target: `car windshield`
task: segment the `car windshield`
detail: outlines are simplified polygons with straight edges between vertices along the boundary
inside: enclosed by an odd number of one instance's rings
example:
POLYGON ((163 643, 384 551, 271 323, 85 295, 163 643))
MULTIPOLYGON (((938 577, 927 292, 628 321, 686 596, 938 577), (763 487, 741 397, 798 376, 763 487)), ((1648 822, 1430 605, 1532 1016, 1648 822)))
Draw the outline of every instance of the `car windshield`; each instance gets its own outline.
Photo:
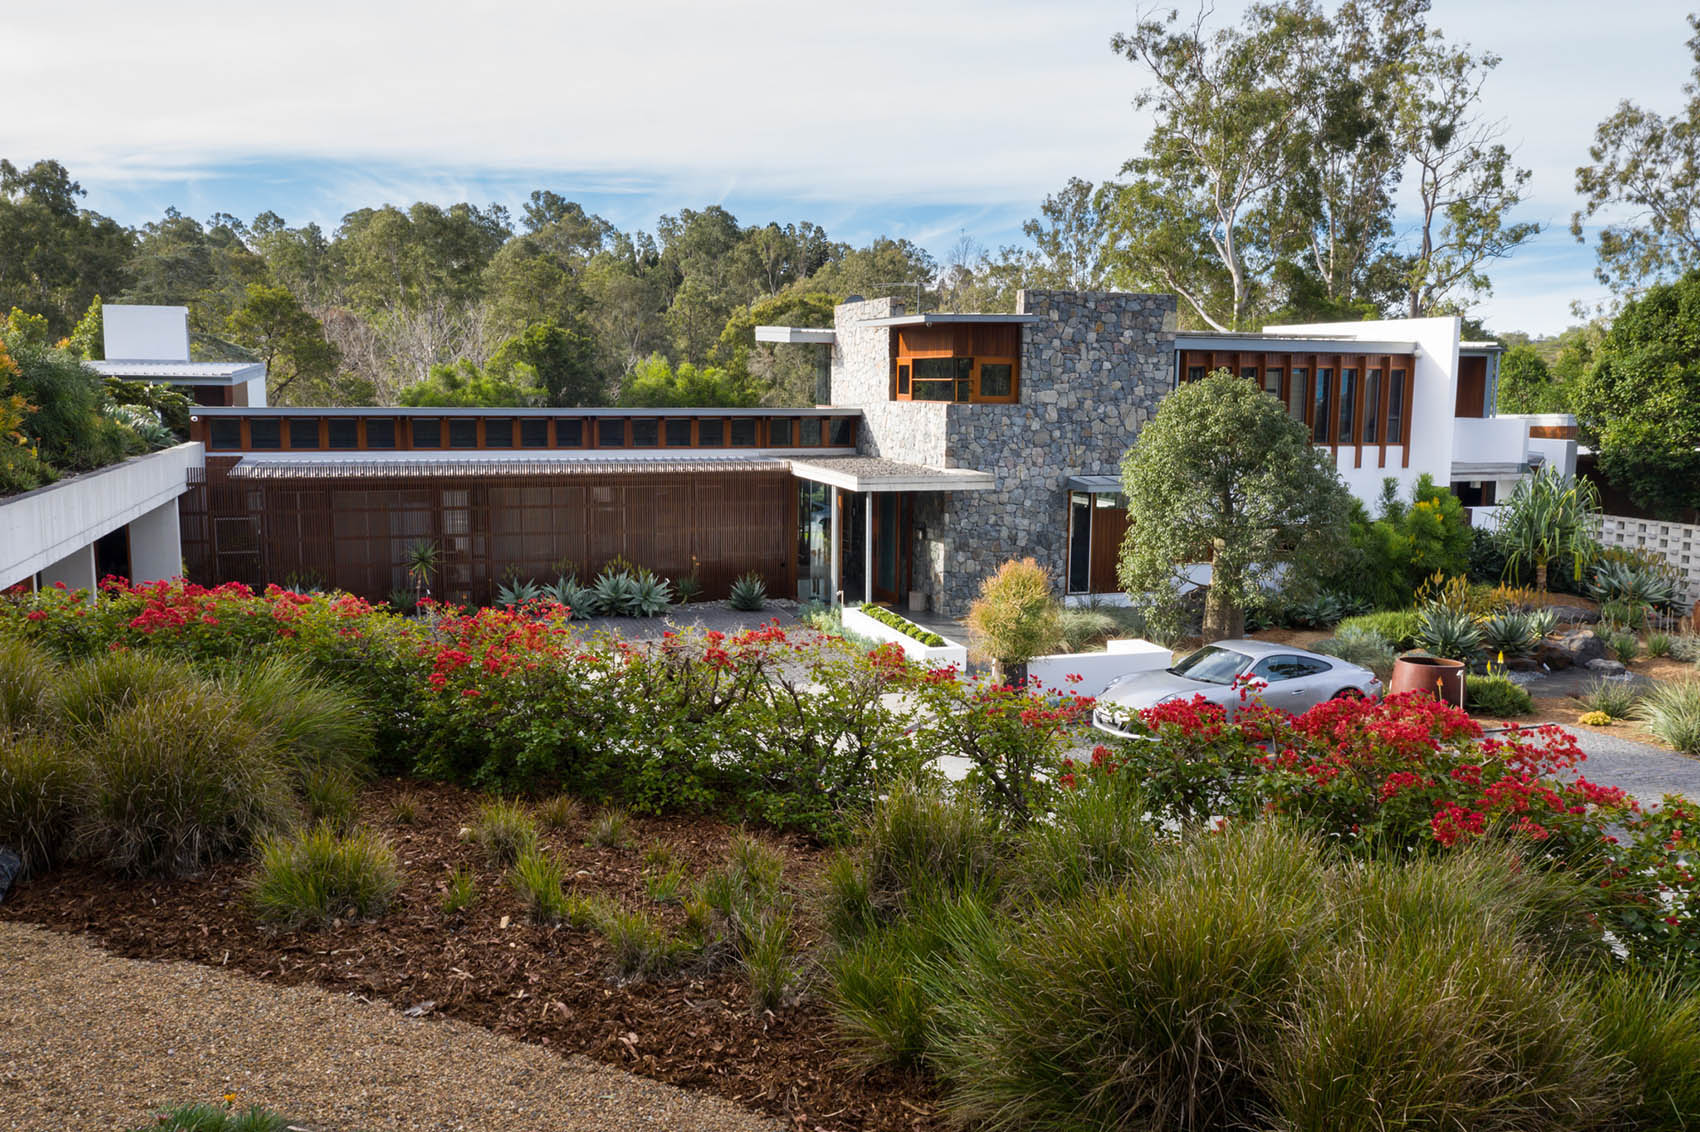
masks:
POLYGON ((1216 646, 1207 646, 1195 652, 1169 670, 1173 674, 1201 682, 1213 684, 1230 684, 1250 660, 1244 654, 1216 646))

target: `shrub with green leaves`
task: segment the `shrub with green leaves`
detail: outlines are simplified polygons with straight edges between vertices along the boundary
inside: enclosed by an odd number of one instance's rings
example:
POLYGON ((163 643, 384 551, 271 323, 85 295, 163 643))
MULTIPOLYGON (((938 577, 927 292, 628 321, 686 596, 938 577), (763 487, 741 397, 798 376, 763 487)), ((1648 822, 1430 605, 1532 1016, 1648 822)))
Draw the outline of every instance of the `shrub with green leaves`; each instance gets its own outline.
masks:
POLYGON ((1367 628, 1346 628, 1342 626, 1334 637, 1325 639, 1309 646, 1311 651, 1339 658, 1347 662, 1369 669, 1385 682, 1390 676, 1396 655, 1391 644, 1379 634, 1367 628))
POLYGON ((1636 708, 1635 717, 1643 721, 1648 731, 1677 750, 1691 755, 1700 755, 1700 676, 1689 676, 1685 678, 1658 682, 1643 694, 1636 708))
POLYGON ((1001 665, 1018 667, 1037 656, 1052 652, 1061 642, 1060 607, 1052 592, 1050 575, 1032 557, 1004 562, 996 572, 984 579, 966 620, 981 650, 1001 665))
POLYGON ((1505 718, 1530 714, 1533 710, 1533 701, 1528 691, 1505 676, 1467 674, 1466 679, 1466 704, 1469 711, 1505 718))
POLYGON ((1387 610, 1347 617, 1336 626, 1336 636, 1340 637, 1352 632, 1371 632, 1384 639, 1397 651, 1414 647, 1416 636, 1421 624, 1421 614, 1415 609, 1387 610))
POLYGON ((383 914, 400 888, 402 879, 395 852, 379 835, 363 828, 344 834, 326 823, 294 835, 268 837, 260 846, 260 861, 250 898, 260 918, 290 928, 322 926, 339 917, 370 918, 383 914))

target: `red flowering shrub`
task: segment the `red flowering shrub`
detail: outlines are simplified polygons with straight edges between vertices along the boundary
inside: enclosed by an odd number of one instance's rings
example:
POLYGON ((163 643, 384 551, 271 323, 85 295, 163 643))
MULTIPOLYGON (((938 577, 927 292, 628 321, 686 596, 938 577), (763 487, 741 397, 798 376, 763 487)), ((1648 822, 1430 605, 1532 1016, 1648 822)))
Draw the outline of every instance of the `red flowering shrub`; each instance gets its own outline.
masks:
POLYGON ((1567 732, 1552 726, 1511 730, 1489 737, 1463 712, 1422 692, 1373 700, 1334 700, 1294 717, 1250 703, 1229 723, 1220 707, 1203 701, 1173 702, 1139 713, 1143 738, 1123 741, 1094 761, 1091 773, 1131 775, 1140 784, 1154 815, 1186 823, 1278 813, 1334 840, 1349 851, 1380 856, 1441 851, 1489 838, 1518 838, 1541 860, 1599 879, 1610 929, 1632 950, 1700 954, 1700 895, 1687 860, 1696 843, 1678 814, 1693 812, 1691 804, 1676 798, 1649 815, 1619 789, 1593 784, 1576 772, 1585 757, 1567 732))

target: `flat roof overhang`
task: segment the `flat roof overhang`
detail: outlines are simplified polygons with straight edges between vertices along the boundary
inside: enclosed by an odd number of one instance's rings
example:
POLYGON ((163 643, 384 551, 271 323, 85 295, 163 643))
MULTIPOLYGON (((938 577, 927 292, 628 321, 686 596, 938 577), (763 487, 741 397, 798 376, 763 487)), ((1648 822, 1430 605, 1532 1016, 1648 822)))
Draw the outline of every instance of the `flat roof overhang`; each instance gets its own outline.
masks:
POLYGON ((1533 471, 1540 461, 1522 462, 1455 462, 1450 467, 1450 480, 1455 481, 1469 481, 1519 477, 1533 471))
POLYGON ((264 362, 241 363, 180 362, 118 359, 86 362, 101 376, 127 380, 166 384, 231 386, 265 378, 267 371, 264 362))
POLYGON ((546 456, 523 452, 497 454, 483 451, 461 456, 440 452, 418 453, 344 453, 310 457, 296 455, 246 454, 228 471, 231 477, 265 479, 412 478, 483 476, 521 476, 786 472, 786 459, 758 454, 681 456, 632 454, 613 458, 598 454, 567 454, 546 456))
POLYGON ((1067 490, 1097 494, 1119 494, 1124 489, 1119 475, 1072 475, 1065 478, 1065 483, 1067 490))
POLYGON ((863 321, 855 324, 861 326, 880 326, 889 327, 992 323, 1015 324, 1032 324, 1042 321, 1040 316, 1023 314, 980 314, 933 313, 893 316, 863 321))
POLYGON ((846 457, 837 458, 803 459, 793 458, 789 461, 792 474, 798 478, 859 493, 876 492, 935 492, 992 490, 997 485, 991 473, 967 469, 945 468, 903 463, 874 457, 846 457))
POLYGON ((1280 353, 1353 353, 1376 354, 1416 354, 1421 352, 1416 342, 1360 339, 1337 336, 1203 333, 1189 332, 1176 335, 1175 350, 1199 350, 1280 353))
POLYGON ((814 328, 762 325, 757 325, 754 332, 756 342, 833 345, 836 341, 836 331, 830 328, 814 328))

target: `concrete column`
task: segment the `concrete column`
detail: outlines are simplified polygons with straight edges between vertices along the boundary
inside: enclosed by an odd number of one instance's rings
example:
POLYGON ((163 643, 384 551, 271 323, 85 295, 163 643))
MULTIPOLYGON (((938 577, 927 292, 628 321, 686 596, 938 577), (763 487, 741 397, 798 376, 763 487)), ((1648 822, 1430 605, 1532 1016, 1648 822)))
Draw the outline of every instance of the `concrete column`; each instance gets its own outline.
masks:
POLYGON ((128 533, 131 581, 137 583, 177 578, 182 572, 182 548, 178 504, 176 500, 171 500, 138 517, 127 526, 128 533))
POLYGON ((865 517, 864 556, 865 602, 871 605, 874 601, 874 581, 873 566, 874 558, 873 545, 874 523, 874 494, 870 491, 865 493, 864 505, 865 517))
POLYGON ((86 590, 91 596, 95 595, 97 583, 93 542, 46 567, 40 572, 40 586, 44 589, 55 587, 56 583, 63 583, 67 590, 86 590))
POLYGON ((830 589, 829 600, 834 603, 840 603, 841 593, 841 524, 840 511, 842 504, 840 488, 831 487, 831 503, 829 508, 830 522, 830 589))

